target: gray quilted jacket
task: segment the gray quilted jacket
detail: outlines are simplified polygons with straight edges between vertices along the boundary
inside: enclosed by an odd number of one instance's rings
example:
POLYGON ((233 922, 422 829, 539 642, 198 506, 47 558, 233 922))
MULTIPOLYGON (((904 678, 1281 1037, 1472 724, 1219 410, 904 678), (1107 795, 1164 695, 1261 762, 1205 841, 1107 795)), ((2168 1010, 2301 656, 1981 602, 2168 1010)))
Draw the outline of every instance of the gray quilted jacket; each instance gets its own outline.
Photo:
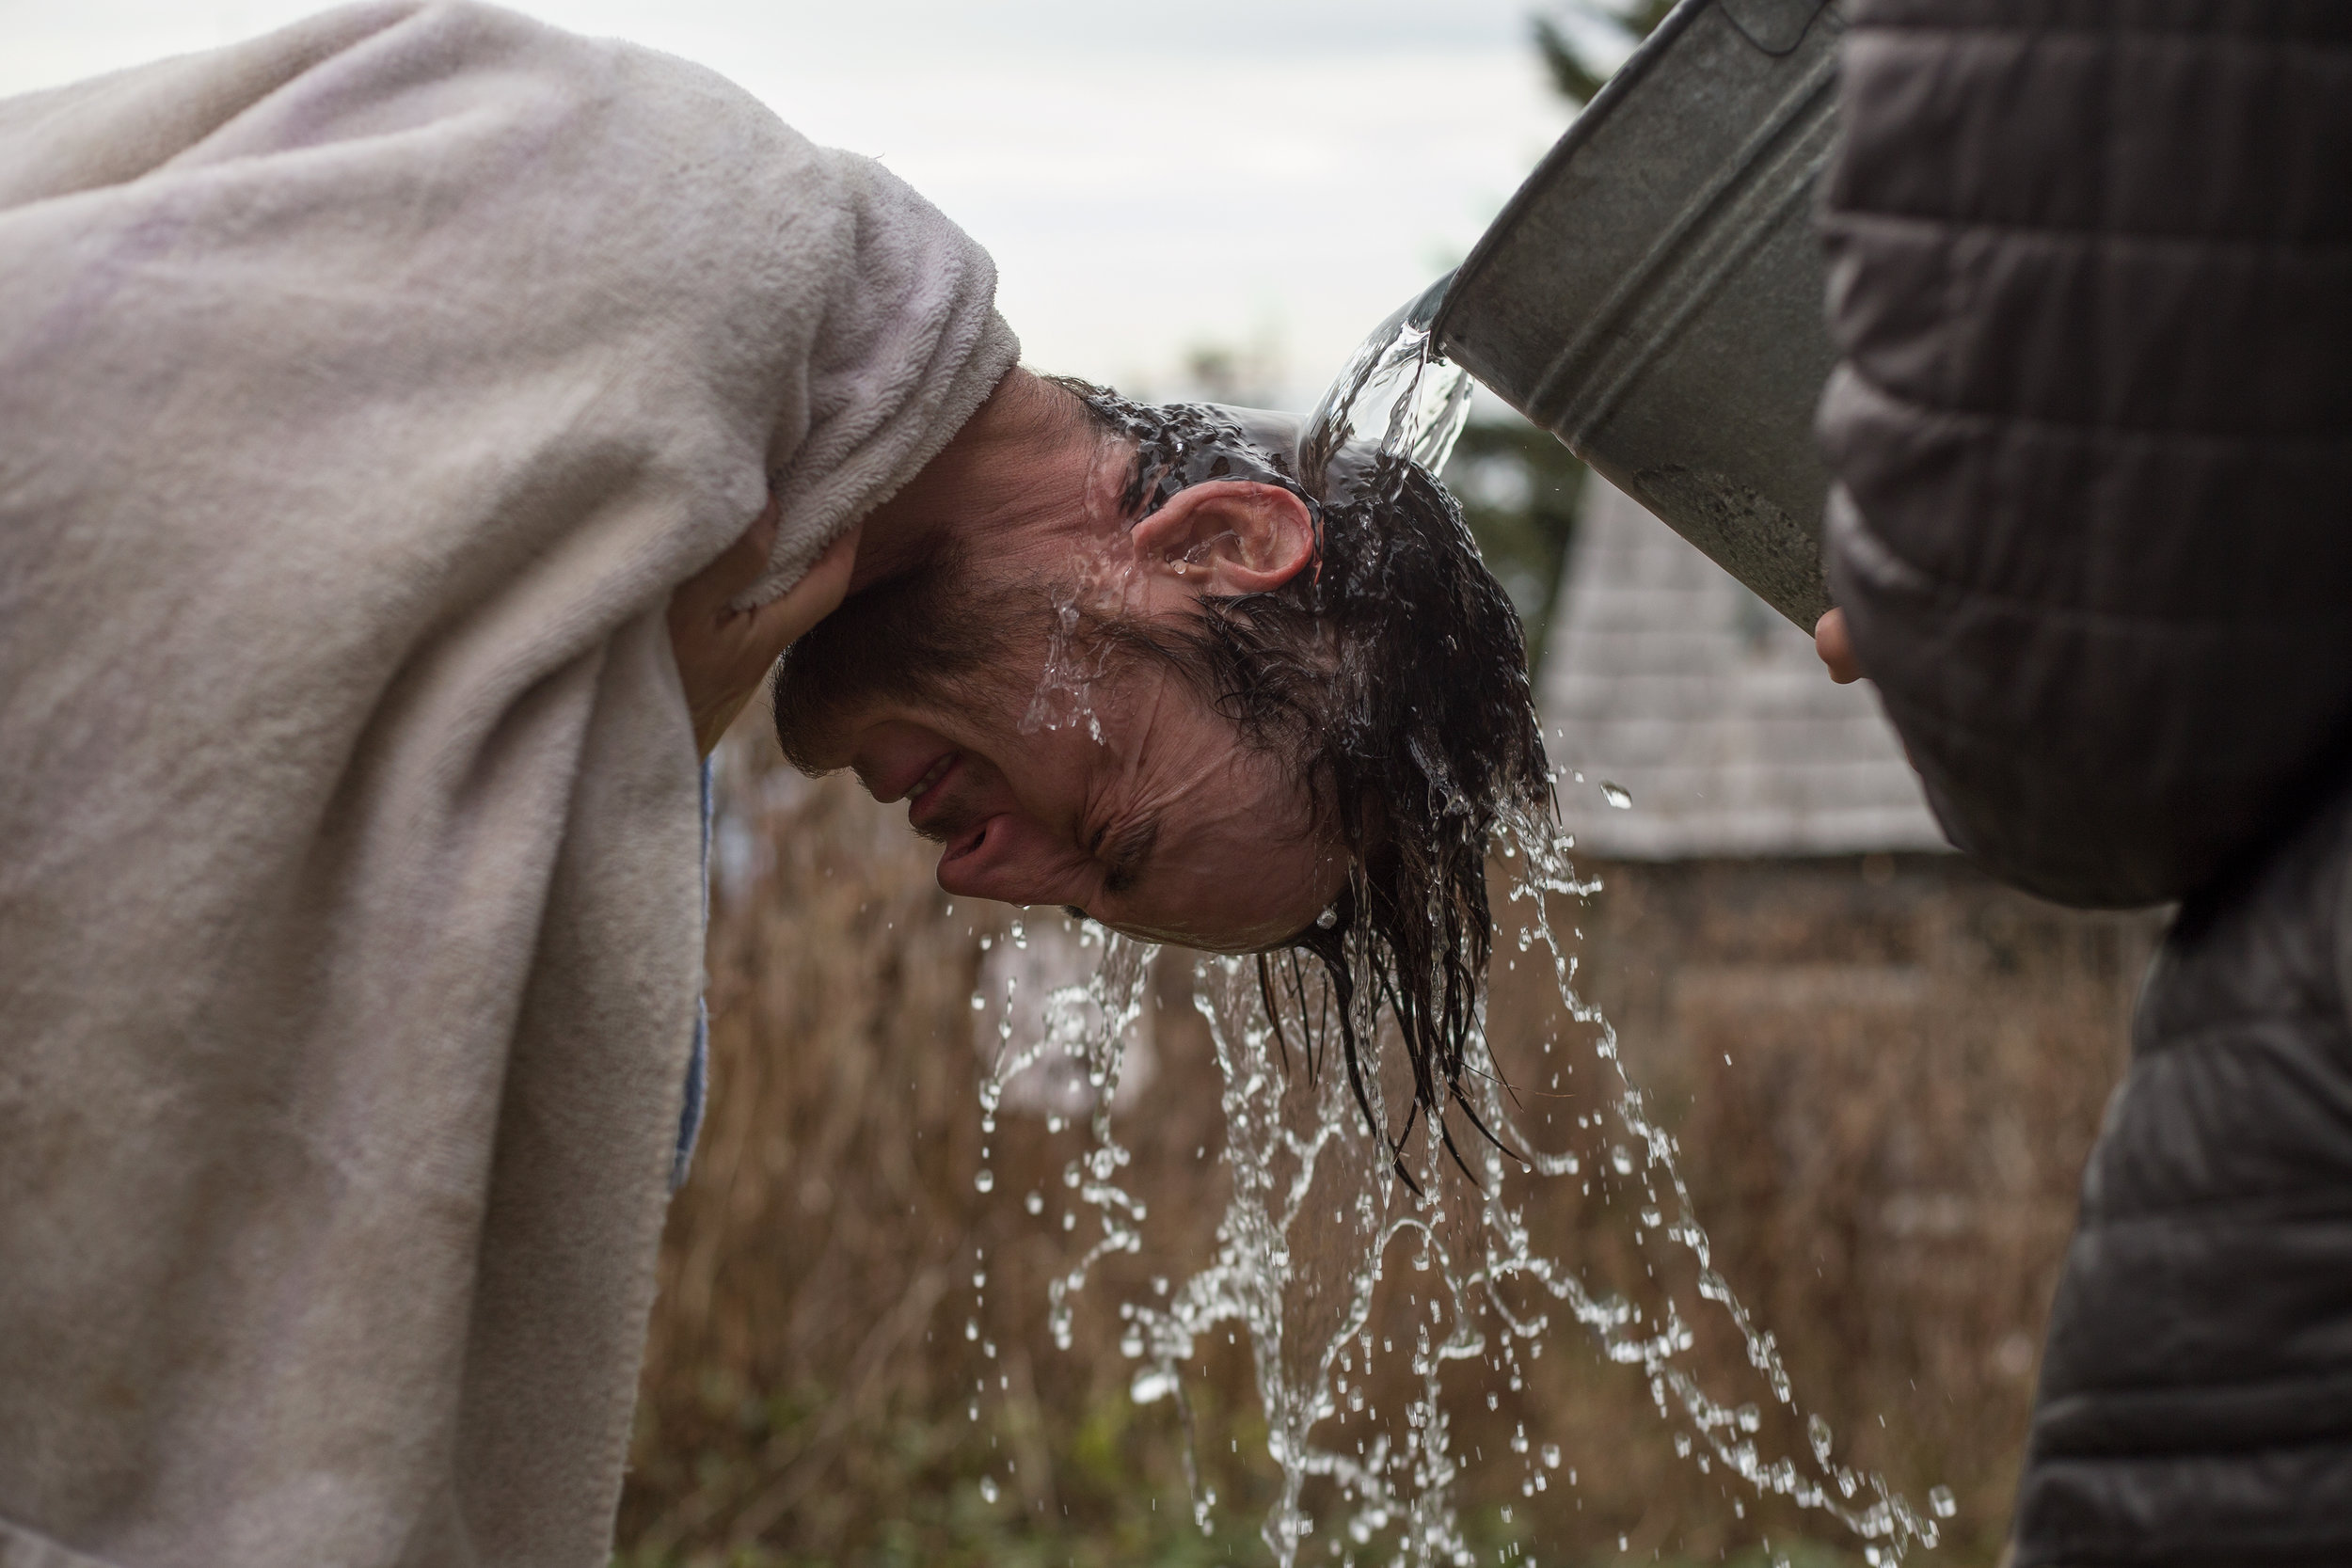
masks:
POLYGON ((1837 368, 1820 421, 1838 483, 1830 511, 1830 577, 1861 654, 1954 842, 2010 882, 2069 904, 2183 903, 2140 1001, 2133 1066, 2086 1174, 2081 1219, 2059 1285, 2018 1501, 2018 1568, 2352 1563, 2352 3, 2320 0, 1853 0, 1841 75, 1844 141, 1823 190, 1837 368))

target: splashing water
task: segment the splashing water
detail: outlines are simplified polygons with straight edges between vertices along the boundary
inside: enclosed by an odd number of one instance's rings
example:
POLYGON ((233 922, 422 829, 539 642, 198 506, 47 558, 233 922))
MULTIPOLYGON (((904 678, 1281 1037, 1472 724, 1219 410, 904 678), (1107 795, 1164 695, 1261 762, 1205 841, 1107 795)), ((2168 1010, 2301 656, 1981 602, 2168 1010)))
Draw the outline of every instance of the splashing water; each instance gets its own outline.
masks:
MULTIPOLYGON (((1498 1078, 1472 1080, 1473 1107, 1508 1149, 1483 1144, 1473 1156, 1480 1191, 1450 1176, 1433 1144, 1421 1142, 1416 1196, 1398 1180, 1338 1072, 1309 1081, 1283 1061, 1254 971, 1244 958, 1206 958, 1196 972, 1195 1005, 1207 1021, 1221 1081, 1232 1190, 1215 1258, 1165 1298, 1121 1302, 1122 1350, 1139 1364, 1129 1389, 1137 1405, 1172 1400, 1188 1433, 1184 1371, 1218 1328, 1246 1335, 1280 1488, 1262 1532, 1277 1561, 1290 1568, 1323 1519, 1345 1560, 1467 1565, 1475 1561, 1453 1501, 1466 1462, 1453 1446, 1445 1392, 1485 1375, 1518 1388, 1562 1315, 1582 1328, 1606 1360, 1640 1370, 1681 1455, 1834 1519, 1865 1542, 1872 1563, 1898 1563, 1910 1546, 1933 1546, 1951 1502, 1939 1489, 1928 1517, 1874 1476, 1838 1463, 1827 1422, 1804 1418, 1811 1465, 1760 1449, 1761 1412, 1705 1388, 1693 1365, 1695 1315, 1709 1308, 1728 1317, 1775 1402, 1801 1414, 1772 1337, 1756 1326, 1717 1270, 1678 1165, 1676 1140, 1654 1122, 1604 1021, 1574 992, 1572 960, 1549 926, 1543 895, 1586 895, 1559 842, 1518 823, 1509 858, 1520 869, 1511 900, 1527 908, 1520 945, 1544 944, 1569 1018, 1596 1027, 1593 1062, 1613 1093, 1606 1114, 1592 1116, 1583 1147, 1546 1151, 1498 1078), (1526 1217, 1529 1182, 1599 1176, 1604 1169, 1638 1183, 1642 1227, 1695 1264, 1695 1304, 1674 1294, 1649 1310, 1593 1290, 1575 1267, 1540 1248, 1526 1217), (1382 1412, 1366 1398, 1375 1366, 1375 1293, 1401 1265, 1418 1314, 1405 1354, 1415 1389, 1403 1412, 1382 1412), (1319 1508, 1307 1496, 1317 1480, 1329 1489, 1319 1508)), ((1077 1299, 1103 1258, 1141 1251, 1146 1206, 1117 1181, 1129 1158, 1110 1125, 1121 1026, 1140 1010, 1154 948, 1088 929, 1104 952, 1088 986, 1049 999, 1049 1018, 1097 1022, 1082 1035, 1050 1025, 1029 1048, 1007 1051, 983 1095, 985 1128, 1009 1077, 1059 1052, 1083 1056, 1097 1092, 1089 1147, 1064 1175, 1100 1216, 1102 1235, 1050 1288, 1049 1325, 1058 1346, 1070 1348, 1077 1299)), ((1512 1446, 1529 1497, 1555 1483, 1565 1455, 1521 1433, 1512 1446)), ((1186 1450, 1196 1522, 1208 1530, 1215 1502, 1186 1450)), ((1393 1034, 1379 1036, 1384 1066, 1403 1056, 1393 1034)))
MULTIPOLYGON (((1679 1455, 1835 1520, 1862 1541, 1870 1564, 1897 1564, 1913 1546, 1932 1548, 1953 1500, 1937 1487, 1927 1516, 1878 1478, 1839 1463, 1827 1422, 1801 1409, 1772 1335, 1758 1327, 1713 1263, 1669 1133, 1653 1120, 1606 1021, 1576 993, 1573 958, 1549 923, 1547 895, 1581 899, 1597 890, 1570 865, 1568 841, 1546 823, 1514 816, 1498 835, 1522 955, 1543 944, 1565 1014, 1589 1041, 1602 1108, 1576 1118, 1580 1147, 1550 1149, 1499 1074, 1467 1077, 1471 1108, 1496 1138, 1470 1150, 1477 1184, 1448 1175, 1434 1137, 1418 1141, 1414 1190, 1397 1179, 1389 1154, 1404 1088, 1402 1041, 1372 1017, 1371 987, 1359 991, 1358 1022, 1381 1085, 1369 1132, 1342 1072, 1298 1072, 1267 1007, 1284 1008, 1288 1037, 1334 1002, 1325 983, 1295 971, 1288 995, 1267 992, 1247 958, 1204 958, 1195 971, 1195 1006, 1207 1022, 1221 1082, 1232 1191, 1213 1259, 1169 1292, 1118 1304, 1136 1404, 1172 1402, 1190 1437, 1184 1372, 1213 1330, 1246 1334, 1280 1488, 1262 1529, 1277 1562, 1291 1568, 1321 1524, 1335 1560, 1457 1565, 1475 1563, 1454 1502, 1466 1462, 1455 1450, 1445 1395, 1482 1370, 1517 1391, 1563 1315, 1610 1361, 1640 1370, 1679 1455), (1540 1248, 1526 1217, 1534 1183, 1574 1180, 1638 1190, 1636 1240, 1680 1253, 1692 1284, 1646 1308, 1594 1290, 1578 1268, 1540 1248), (1729 1322, 1770 1396, 1805 1433, 1808 1463, 1763 1449, 1761 1410, 1701 1385, 1693 1323, 1708 1311, 1729 1322), (1402 1410, 1382 1411, 1369 1396, 1375 1370, 1403 1355, 1413 1391, 1402 1410), (1409 1297, 1414 1331, 1398 1352, 1390 1313, 1375 1331, 1375 1296, 1390 1276, 1409 1297)), ((1009 1007, 996 1028, 1003 1047, 981 1090, 982 1132, 993 1137, 1008 1083, 1040 1062, 1074 1057, 1093 1091, 1089 1148, 1071 1161, 1063 1179, 1099 1216, 1102 1234, 1049 1289, 1049 1329, 1069 1349, 1078 1298, 1105 1257, 1141 1252, 1146 1206, 1118 1181, 1130 1158, 1111 1126, 1125 1037, 1142 1010, 1155 949, 1088 926, 1079 940, 1101 952, 1089 980, 1048 994, 1037 1036, 1016 1046, 1009 1007)), ((1434 355, 1430 332, 1443 283, 1397 312, 1359 348, 1311 418, 1299 449, 1301 479, 1331 495, 1384 467, 1337 461, 1350 446, 1441 466, 1468 413, 1468 379, 1434 355)), ((1522 1426, 1509 1444, 1529 1497, 1577 1473, 1556 1444, 1531 1442, 1522 1426)), ((1196 1523, 1209 1530, 1216 1497, 1202 1486, 1188 1440, 1184 1457, 1196 1523)), ((1552 1090, 1580 1066, 1542 1040, 1552 1090)), ((1477 1046, 1487 1047, 1484 999, 1477 1011, 1477 1046)))
POLYGON ((1350 500, 1382 466, 1336 463, 1348 449, 1409 459, 1433 474, 1440 472, 1468 420, 1473 385, 1467 373, 1437 355, 1432 328, 1451 280, 1450 273, 1389 317, 1359 346, 1309 417, 1300 447, 1300 474, 1305 483, 1331 500, 1350 500))

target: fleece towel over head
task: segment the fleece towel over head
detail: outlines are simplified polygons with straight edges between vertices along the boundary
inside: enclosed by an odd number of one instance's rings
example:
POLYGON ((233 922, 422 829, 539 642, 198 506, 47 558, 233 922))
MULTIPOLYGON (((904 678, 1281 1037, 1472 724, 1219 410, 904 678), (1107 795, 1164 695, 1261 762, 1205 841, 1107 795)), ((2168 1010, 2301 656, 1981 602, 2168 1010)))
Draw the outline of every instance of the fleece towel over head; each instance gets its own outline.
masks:
POLYGON ((251 43, 0 103, 0 1565, 544 1564, 596 1568, 607 1560, 699 979, 697 759, 662 615, 668 594, 741 534, 773 491, 784 509, 767 594, 938 451, 1014 360, 985 253, 872 162, 811 147, 741 92, 696 67, 475 6, 386 3, 336 11, 251 43))

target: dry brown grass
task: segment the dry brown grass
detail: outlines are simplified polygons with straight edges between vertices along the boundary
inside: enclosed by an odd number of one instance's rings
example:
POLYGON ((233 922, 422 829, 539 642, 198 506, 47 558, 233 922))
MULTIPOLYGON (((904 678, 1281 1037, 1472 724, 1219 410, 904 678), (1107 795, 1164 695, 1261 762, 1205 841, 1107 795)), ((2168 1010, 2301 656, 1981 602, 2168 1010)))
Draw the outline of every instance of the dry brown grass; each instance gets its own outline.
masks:
MULTIPOLYGON (((1047 1189, 1079 1138, 1010 1121, 992 1161, 1000 1183, 992 1198, 974 1191, 981 1141, 970 1006, 981 936, 1000 930, 1010 911, 949 904, 930 880, 930 851, 846 779, 810 784, 745 746, 725 753, 729 858, 751 874, 717 881, 711 945, 712 1101, 692 1171, 670 1216, 622 1538, 628 1560, 846 1561, 1006 1561, 1008 1542, 1070 1531, 1100 1542, 1099 1561, 1139 1561, 1131 1548, 1175 1528, 1184 1497, 1172 1427, 1129 1419, 1114 1325, 1084 1312, 1075 1354, 1056 1352, 1042 1331, 1045 1285, 1089 1235, 1024 1212, 1020 1195, 1047 1189), (1009 1460, 1012 1488, 990 1504, 977 1481, 1009 1460)), ((1215 1163, 1216 1100, 1180 1009, 1162 1037, 1179 1048, 1153 1114, 1132 1132, 1171 1229, 1206 1231, 1223 1200, 1215 1163)), ((1230 1413, 1208 1401, 1202 1418, 1222 1434, 1230 1413)), ((1248 1477, 1236 1475, 1226 1495, 1248 1497, 1248 1477)), ((1130 1268, 1105 1285, 1136 1286, 1130 1268)))
MULTIPOLYGON (((1166 956, 1158 978, 1160 1077, 1120 1128, 1152 1213, 1144 1258, 1119 1260, 1082 1301, 1073 1350, 1057 1351, 1044 1330, 1046 1286, 1095 1233, 1089 1211, 1065 1231, 1059 1172, 1083 1137, 1009 1117, 993 1141, 993 1194, 973 1190, 981 1152, 970 1004, 981 936, 1001 930, 1009 911, 949 904, 930 882, 929 851, 846 781, 801 782, 749 745, 725 753, 732 862, 751 873, 721 883, 711 943, 714 1071, 710 1123, 670 1222, 621 1539, 638 1563, 1168 1563, 1265 1560, 1253 1533, 1269 1484, 1242 1350, 1214 1345, 1193 1385, 1202 1465, 1223 1499, 1217 1538, 1191 1530, 1173 1408, 1131 1406, 1112 1305, 1203 1261, 1225 1197, 1216 1081, 1185 961, 1166 956)), ((1913 1491, 1948 1481, 1963 1505, 1950 1562, 1989 1563, 1997 1549, 2051 1275, 2071 1220, 2074 1177, 2120 1060, 2121 1022, 2146 927, 2063 916, 1990 888, 1947 862, 1906 862, 1883 878, 1851 862, 1773 867, 1615 868, 1581 924, 1585 969, 1684 1142, 1687 1169, 1725 1273, 1778 1337, 1803 1397, 1838 1427, 1842 1448, 1913 1491)), ((1568 1330, 1493 1413, 1466 1393, 1454 1421, 1465 1454, 1499 1455, 1514 1421, 1563 1444, 1578 1482, 1523 1498, 1515 1466, 1475 1468, 1463 1500, 1475 1538, 1527 1543, 1544 1563, 1670 1556, 1712 1562, 1769 1531, 1787 1544, 1805 1523, 1677 1457, 1639 1376, 1594 1358, 1568 1330)), ((1563 1188, 1535 1206, 1535 1224, 1597 1284, 1639 1297, 1658 1255, 1630 1238, 1620 1196, 1563 1188)), ((1526 966, 1502 976, 1494 1031, 1507 1068, 1530 1084, 1539 1038, 1572 1035, 1526 966)), ((1705 1323, 1703 1354, 1727 1383, 1742 1375, 1737 1338, 1705 1323)))

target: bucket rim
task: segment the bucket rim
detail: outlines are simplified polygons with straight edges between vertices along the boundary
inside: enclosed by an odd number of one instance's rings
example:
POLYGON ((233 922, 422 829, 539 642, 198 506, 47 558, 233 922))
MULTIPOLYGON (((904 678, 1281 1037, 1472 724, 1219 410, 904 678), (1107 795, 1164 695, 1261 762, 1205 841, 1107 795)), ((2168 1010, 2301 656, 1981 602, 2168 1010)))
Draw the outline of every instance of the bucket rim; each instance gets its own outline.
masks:
MULTIPOLYGON (((1680 0, 1592 97, 1513 194, 1448 279, 1450 285, 1430 326, 1432 341, 1440 355, 1447 351, 1453 324, 1465 300, 1475 294, 1483 272, 1549 183, 1556 167, 1574 158, 1623 99, 1632 92, 1683 31, 1689 28, 1703 10, 1718 6, 1721 0, 1680 0)), ((1829 0, 1818 0, 1813 16, 1829 8, 1829 0)))

